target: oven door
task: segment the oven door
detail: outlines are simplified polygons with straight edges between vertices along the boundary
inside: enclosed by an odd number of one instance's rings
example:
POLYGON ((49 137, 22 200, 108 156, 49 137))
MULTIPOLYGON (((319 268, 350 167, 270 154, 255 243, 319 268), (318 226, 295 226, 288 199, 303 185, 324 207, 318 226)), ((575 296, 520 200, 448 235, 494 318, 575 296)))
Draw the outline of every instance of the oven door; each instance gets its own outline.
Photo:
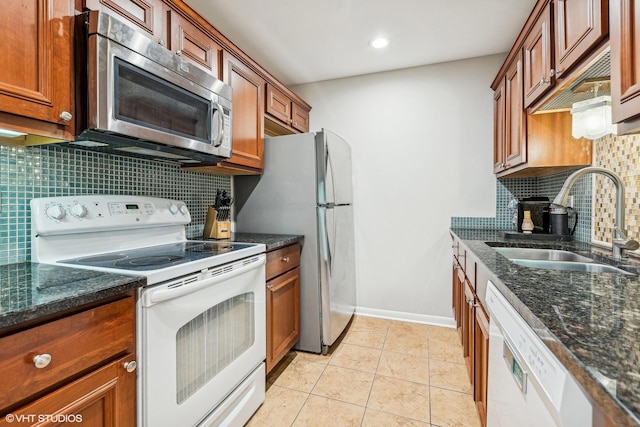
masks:
MULTIPOLYGON (((208 278, 200 280, 202 273, 143 289, 139 300, 138 335, 140 367, 139 386, 140 426, 195 426, 223 402, 225 398, 263 362, 266 356, 265 299, 265 255, 261 255, 222 266, 206 273, 208 278)), ((237 411, 245 422, 264 399, 264 390, 249 387, 253 393, 262 393, 258 405, 237 411)), ((207 425, 217 425, 214 421, 207 418, 207 425)))
MULTIPOLYGON (((219 96, 214 92, 193 82, 168 68, 99 34, 90 35, 88 62, 89 79, 87 124, 89 130, 127 136, 142 140, 225 158, 230 157, 231 145, 231 102, 219 96)), ((182 61, 163 47, 159 61, 165 56, 170 56, 167 61, 182 61)), ((129 151, 135 153, 141 149, 132 143, 129 151)))

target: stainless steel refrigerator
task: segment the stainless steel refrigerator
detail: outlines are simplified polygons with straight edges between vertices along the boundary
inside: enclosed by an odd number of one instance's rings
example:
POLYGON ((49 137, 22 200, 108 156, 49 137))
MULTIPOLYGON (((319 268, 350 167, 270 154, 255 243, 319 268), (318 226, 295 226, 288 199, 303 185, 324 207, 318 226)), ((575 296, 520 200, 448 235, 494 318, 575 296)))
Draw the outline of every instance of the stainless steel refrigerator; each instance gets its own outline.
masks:
POLYGON ((301 330, 300 339, 294 348, 315 353, 326 353, 327 349, 340 335, 352 317, 355 309, 355 265, 352 199, 353 190, 352 181, 351 150, 347 141, 324 129, 320 132, 265 138, 265 173, 259 177, 236 177, 235 188, 237 206, 236 229, 242 232, 297 234, 305 235, 301 258, 300 321, 301 330))

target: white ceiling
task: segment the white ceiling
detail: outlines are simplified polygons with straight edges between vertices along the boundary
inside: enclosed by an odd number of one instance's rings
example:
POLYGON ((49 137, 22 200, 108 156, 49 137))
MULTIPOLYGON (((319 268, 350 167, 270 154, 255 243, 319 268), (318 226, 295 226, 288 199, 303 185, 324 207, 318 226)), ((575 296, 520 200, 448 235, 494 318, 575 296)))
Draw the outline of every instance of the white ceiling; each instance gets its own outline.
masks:
POLYGON ((286 85, 292 85, 436 63, 507 52, 518 35, 536 0, 185 0, 191 6, 246 53, 286 85), (378 35, 384 35, 392 39, 390 45, 381 51, 368 47, 369 40, 378 35))

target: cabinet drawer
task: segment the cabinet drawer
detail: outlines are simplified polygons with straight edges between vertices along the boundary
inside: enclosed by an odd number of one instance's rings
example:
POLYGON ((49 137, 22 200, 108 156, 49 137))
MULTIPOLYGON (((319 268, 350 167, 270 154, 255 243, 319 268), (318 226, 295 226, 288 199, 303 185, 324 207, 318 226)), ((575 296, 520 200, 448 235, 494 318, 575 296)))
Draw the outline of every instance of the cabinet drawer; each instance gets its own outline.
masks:
POLYGON ((300 244, 296 244, 267 253, 266 278, 268 280, 281 274, 299 265, 300 261, 300 244))
POLYGON ((135 351, 134 299, 130 297, 85 311, 4 337, 0 339, 0 376, 3 380, 0 386, 0 410, 29 397, 43 390, 113 358, 117 355, 135 351), (39 355, 50 355, 50 362, 45 366, 37 369, 34 359, 39 355))

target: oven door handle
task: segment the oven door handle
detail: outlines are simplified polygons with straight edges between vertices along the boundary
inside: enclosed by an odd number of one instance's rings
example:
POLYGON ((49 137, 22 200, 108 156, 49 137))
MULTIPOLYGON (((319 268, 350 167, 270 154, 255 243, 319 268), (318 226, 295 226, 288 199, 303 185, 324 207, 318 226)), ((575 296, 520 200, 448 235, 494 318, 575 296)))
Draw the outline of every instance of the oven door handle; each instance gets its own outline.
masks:
POLYGON ((238 276, 260 267, 265 264, 265 257, 261 255, 259 260, 243 266, 230 272, 173 288, 167 288, 151 289, 142 294, 142 305, 145 307, 150 307, 155 304, 173 299, 190 294, 204 288, 217 284, 221 282, 238 276))

